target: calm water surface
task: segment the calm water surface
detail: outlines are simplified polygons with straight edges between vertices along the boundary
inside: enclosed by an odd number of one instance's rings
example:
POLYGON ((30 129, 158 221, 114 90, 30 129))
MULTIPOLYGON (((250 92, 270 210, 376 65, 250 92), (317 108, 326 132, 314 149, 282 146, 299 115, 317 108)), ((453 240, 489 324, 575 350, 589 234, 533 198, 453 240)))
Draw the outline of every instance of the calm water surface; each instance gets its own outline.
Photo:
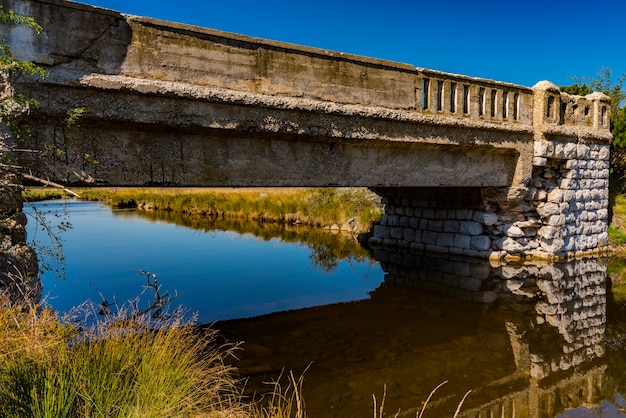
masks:
MULTIPOLYGON (((44 291, 53 307, 63 312, 87 299, 123 302, 142 292, 146 279, 136 273, 138 268, 155 272, 166 291, 183 294, 176 301, 199 313, 201 322, 214 322, 224 339, 245 342, 236 365, 247 381, 246 394, 251 396, 270 390, 266 382, 277 379, 285 369, 304 374, 304 396, 309 417, 372 417, 372 394, 380 405, 384 391, 386 416, 414 417, 432 389, 443 381, 449 382, 436 392, 423 417, 452 417, 463 395, 470 390, 459 417, 624 417, 626 385, 626 273, 616 264, 595 258, 565 263, 511 266, 398 252, 373 251, 375 262, 354 243, 328 233, 234 222, 214 224, 172 216, 140 215, 131 211, 113 211, 97 203, 42 203, 42 210, 66 210, 74 227, 65 233, 66 279, 47 274, 43 277, 44 291)), ((31 222, 30 238, 44 238, 31 222)))
MULTIPOLYGON (((47 216, 54 221, 61 220, 65 213, 73 227, 63 233, 63 251, 66 257, 65 278, 60 280, 53 271, 45 272, 42 281, 47 304, 60 311, 67 311, 87 300, 98 303, 105 299, 109 302, 123 303, 140 295, 146 283, 145 278, 137 273, 141 270, 156 273, 164 292, 181 294, 176 301, 199 315, 199 322, 256 316, 273 312, 367 298, 368 292, 379 286, 383 276, 380 266, 371 260, 349 257, 330 266, 312 263, 317 257, 310 247, 298 242, 287 242, 279 237, 264 239, 252 235, 222 230, 200 231, 175 224, 139 216, 136 212, 112 210, 101 203, 49 201, 35 204, 38 209, 61 217, 47 216)), ((34 220, 29 220, 29 239, 46 243, 48 238, 34 220)))

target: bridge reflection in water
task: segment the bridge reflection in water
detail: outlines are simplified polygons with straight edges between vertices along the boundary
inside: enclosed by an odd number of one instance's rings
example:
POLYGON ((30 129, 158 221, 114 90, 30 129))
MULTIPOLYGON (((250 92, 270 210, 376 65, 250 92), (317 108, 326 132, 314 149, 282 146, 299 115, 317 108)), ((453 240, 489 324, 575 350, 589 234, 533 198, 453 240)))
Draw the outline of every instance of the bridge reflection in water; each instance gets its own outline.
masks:
POLYGON ((385 284, 392 286, 408 286, 453 296, 462 299, 494 303, 493 309, 506 314, 505 325, 509 336, 516 369, 511 375, 492 383, 502 387, 517 379, 527 380, 527 387, 466 411, 462 416, 475 417, 506 416, 551 417, 568 408, 599 403, 602 398, 605 366, 596 364, 604 356, 604 339, 606 319, 606 264, 600 260, 592 258, 562 263, 512 266, 508 265, 492 266, 465 260, 452 260, 395 253, 391 254, 381 252, 376 255, 383 260, 383 268, 386 272, 385 284), (580 368, 594 364, 582 373, 580 368))
POLYGON ((459 417, 555 417, 565 411, 582 406, 593 408, 604 401, 606 376, 605 345, 607 294, 605 261, 592 258, 563 263, 493 266, 475 259, 454 259, 377 250, 374 255, 381 263, 386 274, 383 284, 373 292, 369 300, 275 314, 257 318, 224 322, 217 325, 227 337, 246 341, 239 366, 243 375, 252 375, 247 391, 257 393, 268 390, 261 383, 277 376, 282 367, 298 371, 310 366, 305 375, 304 394, 309 416, 371 416, 372 393, 381 401, 384 385, 387 391, 385 410, 392 415, 400 409, 400 416, 414 416, 432 388, 443 381, 448 380, 429 403, 426 416, 452 416, 463 394, 472 389, 459 417))

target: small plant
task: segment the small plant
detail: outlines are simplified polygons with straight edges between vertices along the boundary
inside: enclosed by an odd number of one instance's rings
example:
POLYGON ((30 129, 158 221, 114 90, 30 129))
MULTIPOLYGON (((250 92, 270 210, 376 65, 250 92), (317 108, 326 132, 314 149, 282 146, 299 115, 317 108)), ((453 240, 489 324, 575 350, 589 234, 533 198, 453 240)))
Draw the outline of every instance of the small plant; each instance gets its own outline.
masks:
POLYGON ((626 243, 626 232, 625 232, 621 229, 613 225, 609 225, 607 232, 608 232, 609 240, 610 243, 616 245, 625 245, 626 243))
POLYGON ((304 399, 302 393, 305 370, 297 379, 291 371, 286 380, 286 385, 285 385, 282 372, 276 381, 267 383, 271 386, 271 391, 260 399, 253 406, 251 415, 255 418, 306 418, 306 413, 304 399))
MULTIPOLYGON (((383 418, 385 415, 384 409, 386 396, 387 393, 385 385, 383 389, 383 394, 380 406, 377 405, 377 400, 375 395, 372 395, 373 399, 373 418, 383 418)), ((426 409, 428 404, 433 396, 437 390, 449 381, 444 381, 437 386, 432 390, 424 403, 420 409, 416 413, 416 418, 423 418, 426 409)), ((453 417, 454 418, 458 417, 463 404, 468 396, 472 392, 469 390, 463 397, 457 406, 457 408, 453 417)), ((398 417, 401 411, 398 411, 394 416, 394 418, 398 417)))

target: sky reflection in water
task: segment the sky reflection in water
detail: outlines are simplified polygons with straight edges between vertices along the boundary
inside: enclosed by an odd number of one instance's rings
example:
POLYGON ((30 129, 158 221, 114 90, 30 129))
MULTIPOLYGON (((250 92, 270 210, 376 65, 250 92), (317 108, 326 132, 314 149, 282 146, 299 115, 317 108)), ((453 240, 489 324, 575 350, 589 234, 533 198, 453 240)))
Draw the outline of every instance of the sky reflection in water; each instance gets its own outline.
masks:
MULTIPOLYGON (((285 242, 278 238, 263 240, 252 235, 226 231, 199 231, 169 223, 150 220, 130 213, 118 216, 103 204, 94 202, 44 202, 35 205, 44 211, 60 212, 67 211, 72 228, 63 233, 63 250, 66 256, 65 279, 56 278, 53 272, 46 272, 42 280, 48 303, 57 310, 64 312, 87 300, 98 303, 105 299, 121 303, 139 296, 145 284, 145 277, 138 274, 139 269, 157 274, 164 291, 183 295, 176 301, 192 311, 199 313, 199 322, 255 316, 272 312, 367 298, 368 292, 376 288, 382 280, 383 272, 375 262, 356 260, 343 260, 330 272, 311 263, 311 249, 302 244, 285 242)), ((36 223, 29 217, 29 238, 46 242, 45 232, 36 229, 36 223)), ((47 218, 57 221, 52 215, 47 218)))

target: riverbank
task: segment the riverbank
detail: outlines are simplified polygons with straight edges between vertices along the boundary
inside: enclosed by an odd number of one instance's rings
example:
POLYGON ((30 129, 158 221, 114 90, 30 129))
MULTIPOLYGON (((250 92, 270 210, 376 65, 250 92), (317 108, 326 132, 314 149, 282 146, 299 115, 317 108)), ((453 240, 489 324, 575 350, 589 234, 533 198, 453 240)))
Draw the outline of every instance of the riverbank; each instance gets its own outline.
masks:
MULTIPOLYGON (((347 232, 358 233, 369 231, 372 224, 378 221, 384 212, 379 196, 364 188, 150 188, 80 188, 74 190, 80 195, 80 199, 104 201, 116 208, 133 208, 149 212, 171 212, 189 216, 252 220, 267 223, 281 223, 287 225, 305 225, 347 232)), ((609 255, 626 256, 626 196, 620 194, 614 203, 612 221, 608 228, 609 244, 609 255)), ((27 201, 34 201, 69 198, 62 190, 38 187, 32 187, 25 190, 24 197, 27 201)))
MULTIPOLYGON (((263 222, 310 226, 355 233, 368 231, 373 223, 379 220, 383 213, 383 207, 379 196, 364 188, 220 188, 216 189, 200 188, 90 188, 74 190, 80 195, 80 199, 104 201, 116 208, 134 208, 145 211, 158 211, 178 213, 191 217, 234 218, 263 222)), ((45 188, 27 188, 24 194, 26 200, 33 201, 61 198, 65 197, 62 191, 45 188)))
POLYGON ((0 293, 0 416, 75 417, 95 416, 146 417, 193 417, 275 418, 296 416, 290 412, 299 409, 300 398, 293 398, 293 388, 268 388, 274 399, 269 403, 253 398, 242 398, 242 382, 236 376, 236 368, 227 364, 238 350, 238 344, 225 344, 214 329, 205 329, 200 333, 179 314, 161 315, 157 309, 145 311, 116 309, 112 306, 81 306, 72 318, 62 318, 54 311, 37 304, 7 305, 0 293))

